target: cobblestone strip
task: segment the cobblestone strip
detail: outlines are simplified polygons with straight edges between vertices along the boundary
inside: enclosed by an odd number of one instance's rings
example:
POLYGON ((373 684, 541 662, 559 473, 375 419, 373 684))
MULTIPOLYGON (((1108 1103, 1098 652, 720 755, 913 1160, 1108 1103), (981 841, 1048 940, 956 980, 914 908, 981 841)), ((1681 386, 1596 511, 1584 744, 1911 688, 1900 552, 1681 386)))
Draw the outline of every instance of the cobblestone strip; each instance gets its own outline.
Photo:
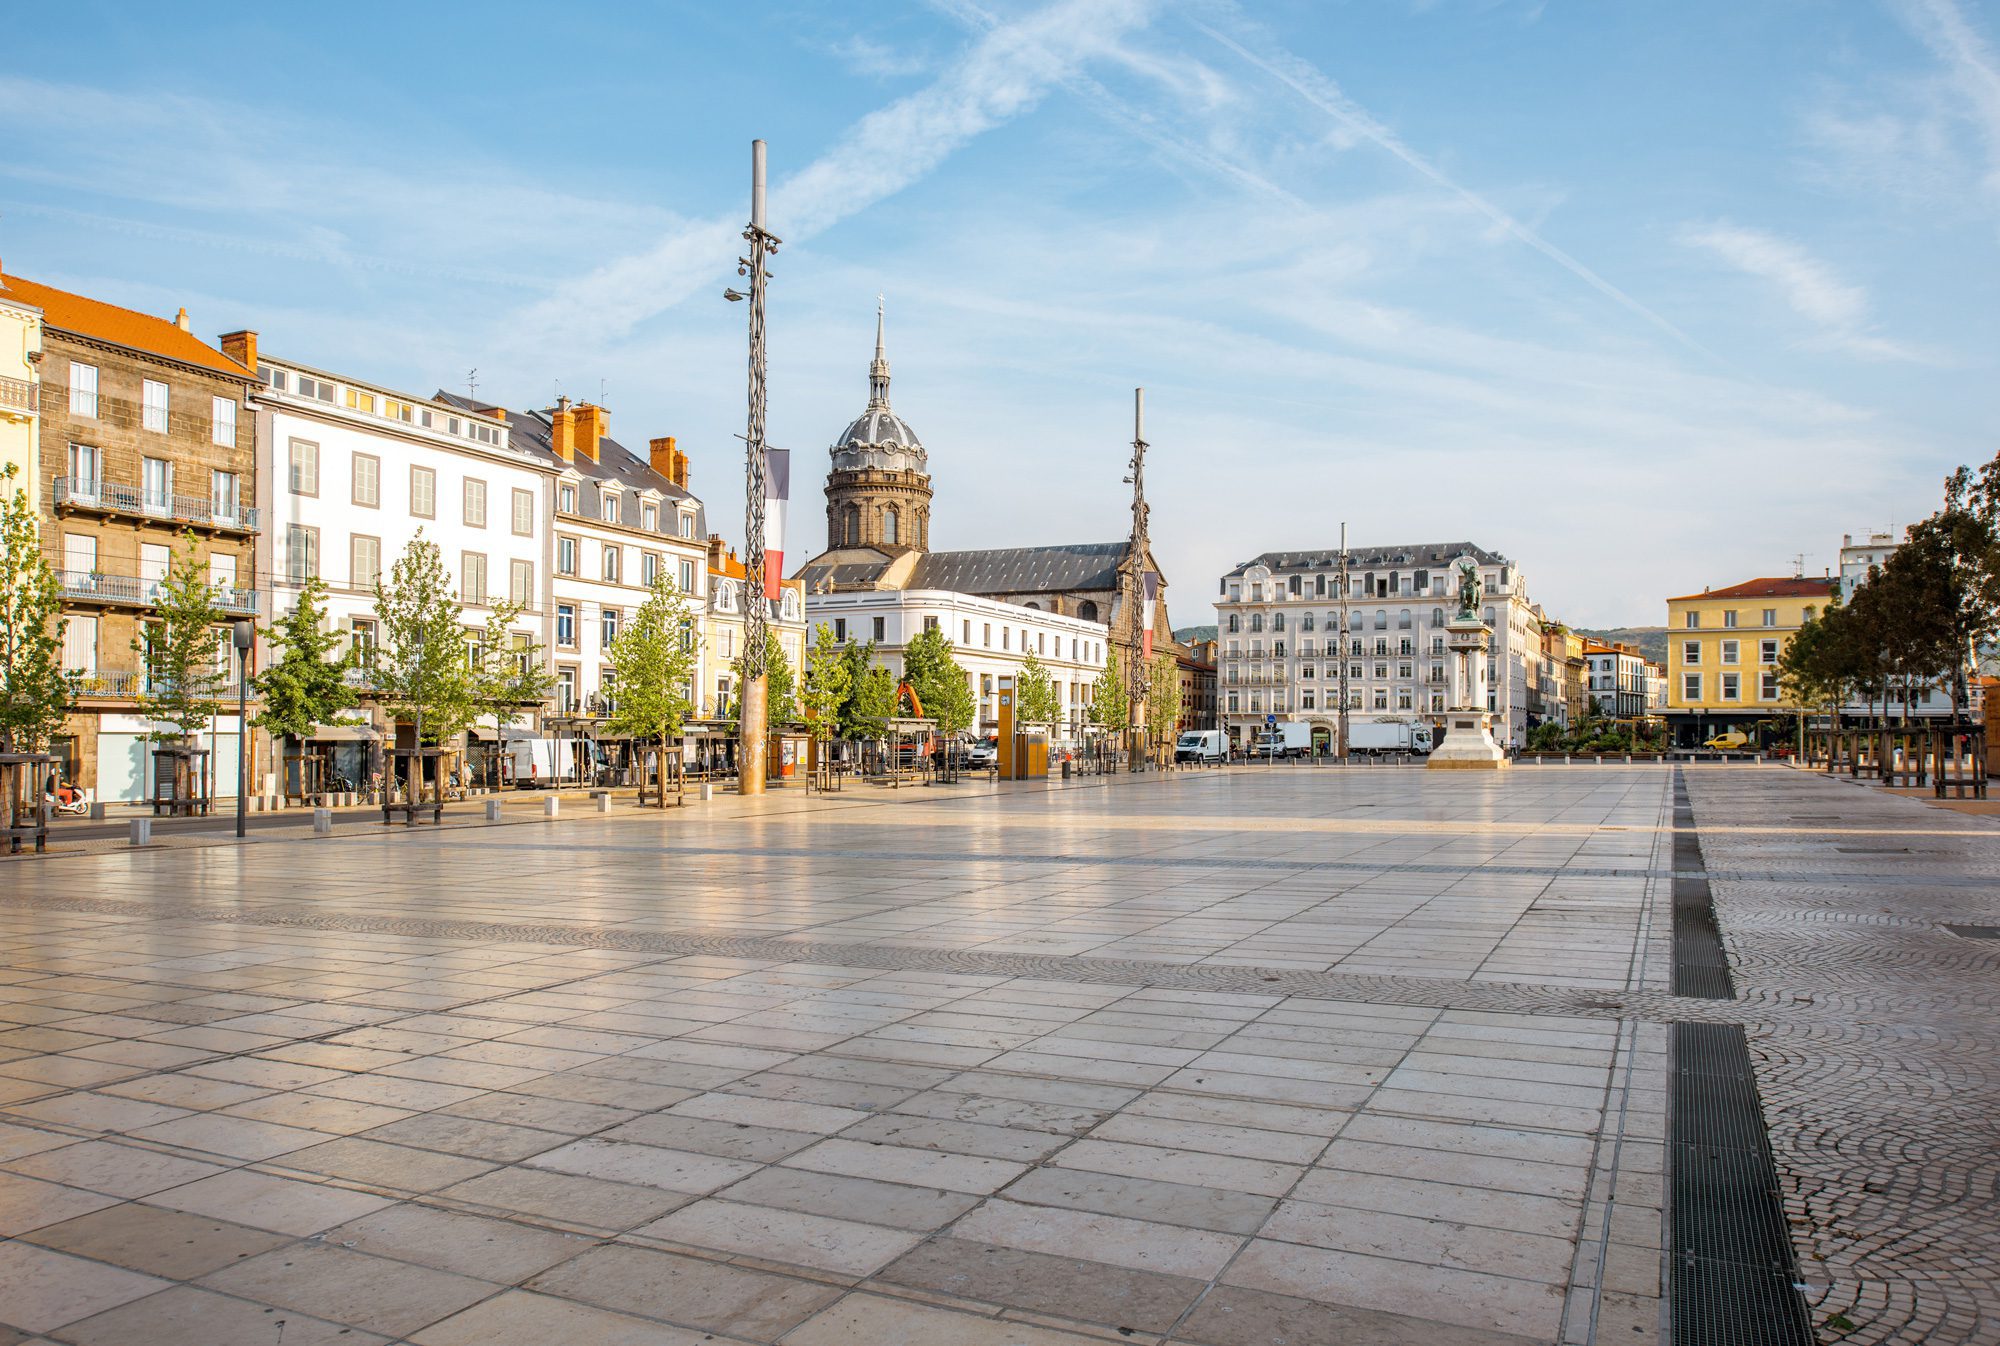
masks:
MULTIPOLYGON (((2000 916, 2000 887, 1975 896, 1935 882, 1927 861, 1894 886, 1842 884, 1802 864, 1798 884, 1746 882, 1714 874, 1718 912, 1740 989, 1811 997, 1817 1014, 1745 1023, 1795 1247, 1821 1342, 1993 1343, 2000 1340, 2000 1035, 1994 943, 1956 940, 1937 927, 1950 920, 1991 923, 2000 916)), ((1925 837, 1926 851, 1963 860, 1962 873, 1989 869, 2000 852, 2000 833, 1982 819, 1949 820, 1909 800, 1809 777, 1775 776, 1752 780, 1690 773, 1696 816, 1730 823, 1809 818, 1829 826, 1906 819, 1911 829, 1949 834, 1925 837)), ((1721 829, 1704 835, 1717 870, 1750 868, 1768 844, 1721 829)), ((1848 858, 1827 847, 1827 864, 1848 858)))

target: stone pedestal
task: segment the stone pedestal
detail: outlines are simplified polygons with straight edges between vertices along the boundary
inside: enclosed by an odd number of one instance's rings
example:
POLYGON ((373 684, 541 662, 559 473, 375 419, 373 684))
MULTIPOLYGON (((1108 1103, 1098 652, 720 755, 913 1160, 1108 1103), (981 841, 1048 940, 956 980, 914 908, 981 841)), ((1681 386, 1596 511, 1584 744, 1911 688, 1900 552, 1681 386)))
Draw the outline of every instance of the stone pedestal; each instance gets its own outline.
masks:
POLYGON ((1427 764, 1429 769, 1501 769, 1512 765, 1502 747, 1493 738, 1491 728, 1494 716, 1487 709, 1486 656, 1489 634, 1477 617, 1464 612, 1446 626, 1446 641, 1451 657, 1452 676, 1450 706, 1443 718, 1444 739, 1430 753, 1427 764))

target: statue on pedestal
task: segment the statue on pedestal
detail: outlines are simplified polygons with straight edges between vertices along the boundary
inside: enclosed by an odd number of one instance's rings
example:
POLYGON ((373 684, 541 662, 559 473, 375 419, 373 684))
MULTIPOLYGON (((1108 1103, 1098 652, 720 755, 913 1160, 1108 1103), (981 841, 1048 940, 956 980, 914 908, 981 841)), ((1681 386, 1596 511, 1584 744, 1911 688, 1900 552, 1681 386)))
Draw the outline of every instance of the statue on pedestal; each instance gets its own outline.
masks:
POLYGON ((1469 560, 1459 562, 1459 610, 1457 615, 1460 620, 1477 620, 1478 609, 1482 594, 1482 586, 1475 564, 1469 560))

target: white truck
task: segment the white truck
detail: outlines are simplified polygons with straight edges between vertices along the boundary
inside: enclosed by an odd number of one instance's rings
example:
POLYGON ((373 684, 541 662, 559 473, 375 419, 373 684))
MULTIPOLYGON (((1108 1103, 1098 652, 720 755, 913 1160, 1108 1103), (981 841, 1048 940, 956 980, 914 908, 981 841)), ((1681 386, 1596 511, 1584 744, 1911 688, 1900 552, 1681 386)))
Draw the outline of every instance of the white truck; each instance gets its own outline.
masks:
POLYGON ((1256 737, 1250 751, 1256 756, 1299 757, 1311 755, 1312 749, 1311 725, 1300 721, 1281 721, 1270 726, 1256 737))
POLYGON ((1184 731, 1179 737, 1175 746, 1175 761, 1180 762, 1220 762, 1225 759, 1227 752, 1224 733, 1220 730, 1184 731))
POLYGON ((1431 752, 1433 744, 1431 726, 1398 721, 1364 721, 1351 722, 1348 734, 1348 750, 1350 754, 1375 755, 1401 753, 1425 755, 1431 752))

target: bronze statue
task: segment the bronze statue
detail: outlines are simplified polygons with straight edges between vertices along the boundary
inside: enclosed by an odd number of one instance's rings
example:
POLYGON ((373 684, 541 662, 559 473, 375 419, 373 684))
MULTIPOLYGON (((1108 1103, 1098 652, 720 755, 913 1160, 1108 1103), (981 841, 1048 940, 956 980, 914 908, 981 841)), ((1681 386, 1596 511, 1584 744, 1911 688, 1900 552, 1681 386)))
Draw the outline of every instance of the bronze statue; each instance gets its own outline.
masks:
POLYGON ((1472 561, 1466 560, 1459 564, 1459 619, 1476 619, 1478 607, 1482 593, 1482 586, 1476 567, 1472 561))

